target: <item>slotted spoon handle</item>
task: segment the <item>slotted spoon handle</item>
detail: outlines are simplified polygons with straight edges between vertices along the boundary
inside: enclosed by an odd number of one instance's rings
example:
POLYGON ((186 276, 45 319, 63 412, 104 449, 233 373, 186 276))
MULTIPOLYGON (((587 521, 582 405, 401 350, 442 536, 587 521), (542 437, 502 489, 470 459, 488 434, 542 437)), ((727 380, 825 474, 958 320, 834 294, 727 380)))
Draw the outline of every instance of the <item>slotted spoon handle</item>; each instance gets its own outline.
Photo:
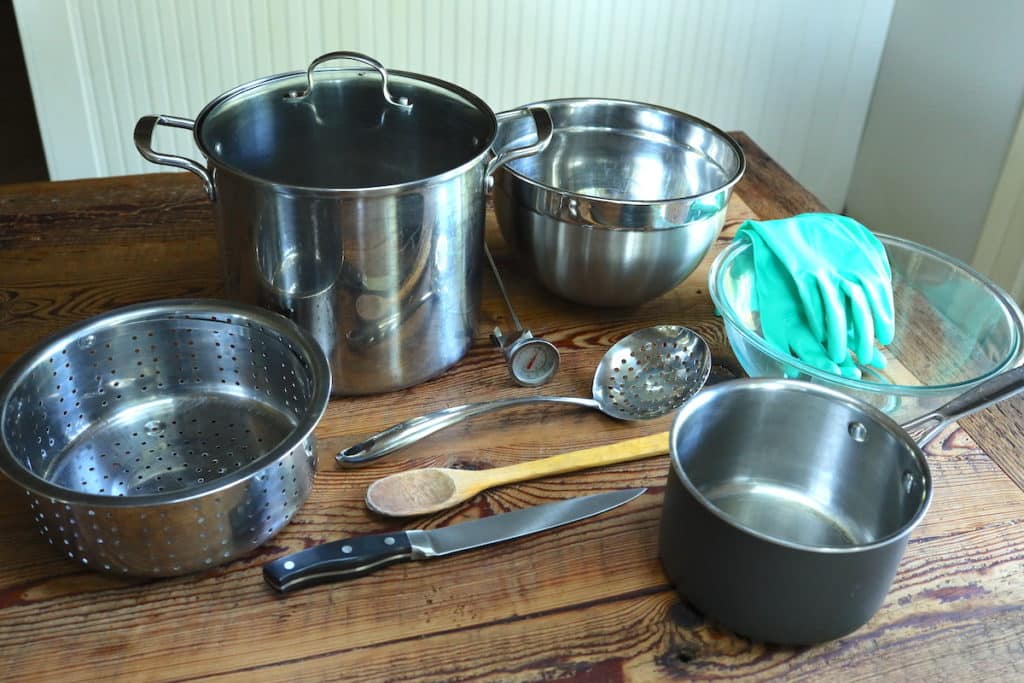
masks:
POLYGON ((566 397, 535 396, 499 400, 456 406, 411 419, 388 428, 379 433, 341 451, 336 457, 339 463, 347 464, 368 462, 411 444, 442 429, 473 416, 506 408, 542 402, 568 404, 601 410, 600 404, 593 399, 566 397))

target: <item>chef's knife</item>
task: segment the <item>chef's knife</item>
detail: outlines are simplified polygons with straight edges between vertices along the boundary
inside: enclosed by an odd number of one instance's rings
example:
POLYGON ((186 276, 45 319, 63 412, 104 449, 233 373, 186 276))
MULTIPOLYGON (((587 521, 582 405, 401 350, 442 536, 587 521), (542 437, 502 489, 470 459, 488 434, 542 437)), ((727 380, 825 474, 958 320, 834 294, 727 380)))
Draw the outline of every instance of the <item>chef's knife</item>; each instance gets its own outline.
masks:
POLYGON ((322 544, 284 557, 264 565, 263 575, 267 583, 277 591, 284 592, 325 582, 356 578, 396 562, 439 557, 517 538, 577 521, 605 512, 628 502, 646 492, 645 487, 593 495, 546 504, 431 530, 413 530, 361 536, 322 544))

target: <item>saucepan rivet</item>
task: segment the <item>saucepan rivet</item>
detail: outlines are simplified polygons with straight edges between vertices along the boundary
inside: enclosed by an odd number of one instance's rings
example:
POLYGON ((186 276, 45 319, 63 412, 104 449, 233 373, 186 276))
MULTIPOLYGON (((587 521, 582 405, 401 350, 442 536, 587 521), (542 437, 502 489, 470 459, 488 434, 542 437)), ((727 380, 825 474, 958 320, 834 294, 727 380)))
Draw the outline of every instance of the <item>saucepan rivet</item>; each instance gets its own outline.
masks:
POLYGON ((867 437, 867 429, 863 423, 859 422, 851 422, 848 427, 848 431, 851 438, 858 443, 863 443, 867 437))

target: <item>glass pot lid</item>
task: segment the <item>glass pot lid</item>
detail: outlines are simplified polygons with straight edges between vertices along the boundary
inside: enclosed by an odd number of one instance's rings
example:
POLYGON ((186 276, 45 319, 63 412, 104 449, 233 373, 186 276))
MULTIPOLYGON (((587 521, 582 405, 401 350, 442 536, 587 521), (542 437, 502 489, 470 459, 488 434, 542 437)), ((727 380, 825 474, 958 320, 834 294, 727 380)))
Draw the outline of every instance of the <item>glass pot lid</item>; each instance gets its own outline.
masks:
POLYGON ((358 53, 336 52, 316 58, 307 70, 268 77, 238 87, 220 96, 203 109, 196 121, 196 142, 213 163, 264 182, 303 188, 327 190, 356 190, 400 185, 431 179, 474 162, 490 148, 496 133, 496 116, 481 99, 458 86, 426 76, 404 72, 389 72, 371 58, 358 53), (343 58, 362 62, 362 66, 318 67, 324 62, 343 58))

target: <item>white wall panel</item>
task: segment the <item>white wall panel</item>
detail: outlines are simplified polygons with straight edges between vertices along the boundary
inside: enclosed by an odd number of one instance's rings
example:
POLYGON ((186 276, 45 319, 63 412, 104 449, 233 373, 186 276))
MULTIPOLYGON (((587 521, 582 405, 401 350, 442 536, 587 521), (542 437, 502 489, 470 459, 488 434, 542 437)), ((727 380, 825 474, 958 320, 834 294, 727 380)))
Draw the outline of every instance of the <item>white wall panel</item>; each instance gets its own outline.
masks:
POLYGON ((996 260, 1003 247, 1002 238, 990 237, 983 246, 978 244, 988 215, 997 223, 1012 221, 1013 232, 1024 232, 1024 214, 1013 212, 1011 200, 1024 184, 1014 179, 1014 158, 1008 155, 1024 106, 1024 2, 963 3, 958 0, 904 0, 896 6, 872 105, 849 191, 848 212, 877 231, 894 234, 928 245, 967 262, 984 246, 978 266, 993 275, 1009 290, 1018 268, 1007 271, 997 265, 1001 258, 1024 259, 1021 241, 1013 239, 1005 245, 1018 247, 996 260), (994 205, 995 194, 1004 173, 1011 173, 1004 200, 994 205))
MULTIPOLYGON (((193 117, 206 102, 230 87, 264 75, 305 68, 314 56, 335 49, 364 51, 390 67, 443 77, 470 89, 498 110, 535 100, 567 96, 619 97, 656 103, 690 112, 727 129, 747 130, 771 155, 836 210, 843 204, 894 0, 826 2, 801 0, 245 0, 15 0, 15 4, 51 175, 54 179, 155 171, 135 152, 130 135, 137 117, 153 112, 193 117)), ((186 133, 162 131, 156 141, 166 151, 196 155, 186 133)))

